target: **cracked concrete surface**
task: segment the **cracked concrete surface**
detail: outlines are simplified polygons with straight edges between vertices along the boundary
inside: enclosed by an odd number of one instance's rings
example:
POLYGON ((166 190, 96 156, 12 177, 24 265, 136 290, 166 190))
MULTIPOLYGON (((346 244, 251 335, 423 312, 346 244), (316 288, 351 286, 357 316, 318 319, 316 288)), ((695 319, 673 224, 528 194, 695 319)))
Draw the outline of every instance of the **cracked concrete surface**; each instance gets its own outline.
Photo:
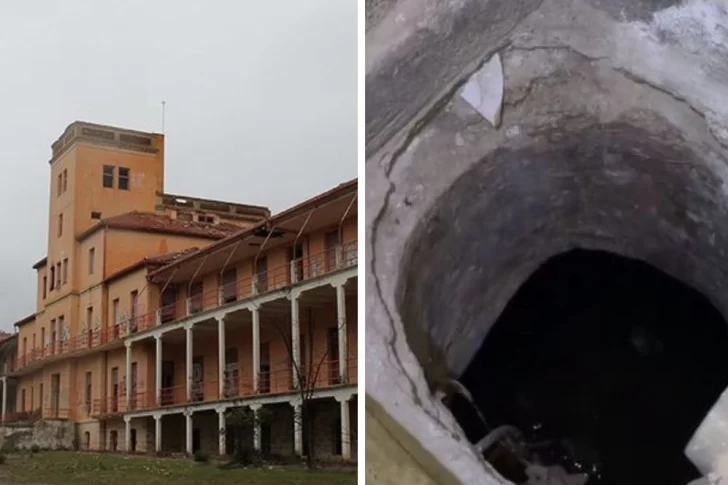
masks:
POLYGON ((727 316, 728 201, 725 196, 728 179, 728 55, 725 44, 728 21, 725 5, 709 0, 672 1, 646 0, 553 0, 518 2, 460 0, 374 2, 387 8, 371 15, 367 31, 366 295, 367 395, 379 412, 397 423, 397 438, 437 483, 503 483, 502 479, 475 453, 447 409, 433 398, 426 376, 461 373, 510 297, 539 264, 550 256, 572 247, 604 249, 650 262, 702 291, 727 316), (465 81, 496 51, 501 53, 506 81, 501 126, 496 130, 457 95, 465 81))

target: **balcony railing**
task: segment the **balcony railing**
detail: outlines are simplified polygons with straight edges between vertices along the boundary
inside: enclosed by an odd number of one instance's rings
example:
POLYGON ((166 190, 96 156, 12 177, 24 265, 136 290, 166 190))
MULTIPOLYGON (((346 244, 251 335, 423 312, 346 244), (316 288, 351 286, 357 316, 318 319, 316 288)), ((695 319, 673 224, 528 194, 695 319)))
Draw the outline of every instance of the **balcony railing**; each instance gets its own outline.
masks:
MULTIPOLYGON (((225 384, 221 394, 218 379, 206 379, 192 383, 192 397, 188 400, 186 385, 182 384, 160 388, 160 402, 157 403, 154 387, 136 393, 131 410, 147 410, 156 408, 198 403, 206 403, 222 400, 297 392, 293 385, 291 363, 277 365, 273 370, 261 372, 259 376, 259 392, 254 392, 252 376, 248 374, 225 379, 225 384)), ((105 400, 97 399, 93 401, 91 416, 98 417, 119 414, 127 412, 126 398, 120 395, 105 400)), ((306 386, 305 389, 313 391, 340 385, 341 381, 338 376, 332 379, 328 372, 328 364, 335 365, 338 371, 338 361, 329 360, 323 364, 313 386, 306 386)), ((357 384, 357 358, 348 359, 347 371, 349 384, 357 384)))
POLYGON ((162 307, 152 312, 142 313, 137 316, 104 328, 87 330, 66 340, 58 340, 43 347, 33 349, 8 361, 8 372, 15 372, 32 363, 54 356, 64 355, 90 349, 120 340, 129 334, 145 330, 167 323, 173 322, 202 311, 212 310, 233 302, 282 288, 295 283, 322 276, 330 272, 354 266, 358 264, 357 240, 335 247, 321 253, 293 260, 285 265, 275 267, 251 276, 245 276, 210 290, 204 291, 185 299, 162 307))

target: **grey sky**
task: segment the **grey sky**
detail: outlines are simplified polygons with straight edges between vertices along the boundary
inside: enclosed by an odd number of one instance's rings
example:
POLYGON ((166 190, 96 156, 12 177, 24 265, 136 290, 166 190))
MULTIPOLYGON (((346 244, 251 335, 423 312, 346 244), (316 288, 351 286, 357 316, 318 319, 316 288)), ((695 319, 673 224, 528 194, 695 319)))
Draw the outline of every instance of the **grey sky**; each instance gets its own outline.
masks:
POLYGON ((36 276, 30 266, 46 253, 50 145, 71 121, 81 120, 151 131, 161 131, 161 101, 166 100, 166 192, 266 205, 276 212, 356 176, 356 69, 357 65, 356 0, 221 1, 77 0, 29 0, 3 3, 0 7, 0 165, 4 170, 4 190, 0 192, 5 235, 0 245, 4 257, 0 279, 0 328, 10 330, 12 323, 35 310, 36 276))

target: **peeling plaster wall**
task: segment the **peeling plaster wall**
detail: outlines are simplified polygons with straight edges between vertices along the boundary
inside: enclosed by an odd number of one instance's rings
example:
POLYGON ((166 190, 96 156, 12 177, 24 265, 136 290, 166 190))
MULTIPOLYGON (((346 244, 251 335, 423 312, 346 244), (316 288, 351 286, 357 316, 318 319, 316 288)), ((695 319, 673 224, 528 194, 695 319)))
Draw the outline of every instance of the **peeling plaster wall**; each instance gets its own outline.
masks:
POLYGON ((29 426, 4 426, 0 435, 0 448, 6 447, 18 449, 29 449, 35 445, 44 450, 67 450, 74 449, 75 433, 75 429, 74 424, 66 421, 59 421, 45 420, 29 426))
POLYGON ((544 0, 540 2, 398 1, 367 29, 367 251, 367 395, 377 411, 396 421, 393 434, 437 483, 498 483, 502 480, 472 450, 448 411, 432 397, 422 366, 431 377, 462 372, 510 297, 539 264, 552 255, 574 247, 604 249, 649 262, 700 290, 728 317, 727 278, 728 206, 725 187, 728 180, 728 86, 727 15, 724 4, 713 1, 544 0), (505 88, 501 123, 496 130, 459 96, 464 82, 496 51, 502 56, 505 88))

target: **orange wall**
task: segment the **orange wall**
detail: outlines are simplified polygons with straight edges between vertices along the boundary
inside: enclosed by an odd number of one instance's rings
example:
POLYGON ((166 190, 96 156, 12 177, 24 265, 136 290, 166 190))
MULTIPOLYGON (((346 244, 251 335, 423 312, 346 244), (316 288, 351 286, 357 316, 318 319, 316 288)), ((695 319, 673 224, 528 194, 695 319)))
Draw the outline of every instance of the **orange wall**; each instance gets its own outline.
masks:
POLYGON ((201 247, 209 245, 213 240, 202 238, 151 233, 144 233, 122 230, 108 229, 105 245, 107 257, 104 264, 105 275, 109 276, 139 261, 144 258, 187 249, 194 247, 201 247))
POLYGON ((135 210, 153 212, 156 201, 156 193, 164 190, 164 142, 163 135, 157 135, 155 141, 159 151, 155 154, 143 153, 135 151, 80 143, 76 148, 76 165, 84 168, 75 172, 75 189, 73 193, 76 200, 75 222, 76 236, 98 222, 90 217, 91 211, 98 211, 105 218, 135 210), (103 165, 117 166, 116 176, 118 180, 118 167, 130 168, 130 190, 119 190, 115 178, 114 188, 105 188, 102 184, 103 165))

